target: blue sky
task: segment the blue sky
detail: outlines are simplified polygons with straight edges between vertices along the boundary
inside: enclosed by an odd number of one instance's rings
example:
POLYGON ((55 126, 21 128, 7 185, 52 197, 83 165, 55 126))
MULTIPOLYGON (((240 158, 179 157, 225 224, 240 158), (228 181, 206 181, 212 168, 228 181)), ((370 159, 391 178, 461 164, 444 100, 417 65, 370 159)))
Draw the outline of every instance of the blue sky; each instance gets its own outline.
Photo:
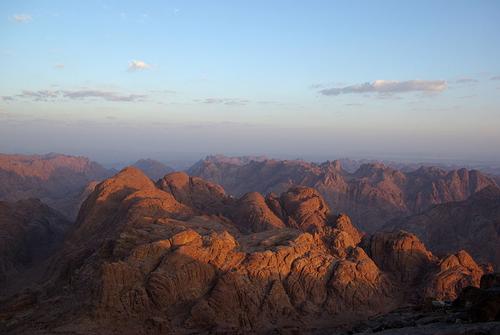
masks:
POLYGON ((500 135, 500 1, 448 1, 37 1, 3 1, 0 7, 0 151, 36 152, 55 151, 89 155, 98 159, 109 157, 161 156, 180 152, 207 153, 211 152, 333 157, 369 155, 497 160, 500 135))

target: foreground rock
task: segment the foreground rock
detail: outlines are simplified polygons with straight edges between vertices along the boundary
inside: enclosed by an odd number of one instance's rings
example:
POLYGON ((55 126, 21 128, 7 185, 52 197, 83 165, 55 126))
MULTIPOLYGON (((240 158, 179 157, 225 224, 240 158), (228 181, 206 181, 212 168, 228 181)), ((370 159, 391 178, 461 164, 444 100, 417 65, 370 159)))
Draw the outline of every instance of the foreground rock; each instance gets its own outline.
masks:
POLYGON ((76 224, 67 238, 63 247, 52 259, 41 289, 22 292, 4 301, 0 310, 0 331, 7 333, 149 334, 190 333, 262 333, 278 331, 314 333, 344 329, 353 322, 377 314, 387 312, 412 300, 421 301, 429 295, 446 298, 456 297, 463 285, 479 283, 482 271, 465 252, 441 260, 430 253, 415 235, 404 232, 384 235, 365 236, 355 228, 346 215, 334 215, 318 192, 306 187, 295 187, 279 195, 271 194, 266 197, 252 192, 238 199, 228 196, 220 186, 182 173, 171 173, 155 183, 138 169, 128 167, 112 178, 99 184, 82 205, 76 224))
POLYGON ((424 335, 445 334, 472 334, 491 335, 500 334, 500 273, 485 274, 480 279, 481 284, 479 288, 474 286, 466 286, 452 303, 448 303, 438 300, 427 300, 422 304, 409 307, 399 308, 389 313, 369 319, 358 324, 351 329, 350 334, 366 333, 391 334, 420 334, 424 335))
POLYGON ((369 320, 357 325, 351 330, 343 334, 370 334, 372 333, 384 335, 469 335, 495 335, 500 334, 500 321, 480 322, 470 322, 465 319, 468 313, 448 307, 444 308, 437 308, 433 310, 422 310, 421 307, 406 307, 400 308, 389 313, 369 320))

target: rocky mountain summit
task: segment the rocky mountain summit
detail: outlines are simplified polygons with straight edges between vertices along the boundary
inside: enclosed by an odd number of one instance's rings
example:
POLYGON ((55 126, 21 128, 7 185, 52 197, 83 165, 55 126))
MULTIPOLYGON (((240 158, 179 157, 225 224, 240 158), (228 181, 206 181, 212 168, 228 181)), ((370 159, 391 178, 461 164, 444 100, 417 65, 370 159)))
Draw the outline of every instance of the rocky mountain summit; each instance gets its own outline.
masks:
POLYGON ((405 172, 377 163, 362 164, 355 172, 347 172, 342 167, 340 161, 329 161, 319 164, 296 160, 274 160, 270 159, 250 160, 241 159, 234 162, 228 158, 209 157, 194 165, 188 173, 222 185, 231 195, 240 196, 248 192, 257 192, 265 194, 270 192, 281 193, 296 185, 311 187, 317 189, 333 211, 347 213, 364 231, 373 232, 379 230, 387 221, 421 212, 436 204, 464 200, 478 191, 488 186, 496 186, 496 181, 478 171, 463 169, 448 171, 433 167, 422 167, 413 171, 405 172))
POLYGON ((332 212, 320 193, 312 188, 296 186, 277 194, 248 193, 238 198, 227 195, 221 186, 181 172, 169 174, 155 183, 138 169, 130 167, 97 185, 82 205, 76 223, 67 236, 62 247, 53 254, 39 281, 13 295, 5 296, 0 305, 0 329, 3 333, 78 334, 262 333, 279 332, 322 333, 348 329, 353 322, 431 297, 440 300, 453 300, 468 286, 479 286, 484 271, 465 250, 442 258, 434 256, 415 235, 404 231, 366 235, 358 230, 347 215, 332 212))
POLYGON ((0 200, 13 201, 31 198, 38 198, 48 205, 58 210, 69 218, 75 218, 80 205, 80 199, 90 183, 110 177, 115 172, 106 169, 97 163, 91 161, 87 158, 57 154, 37 155, 12 155, 0 154, 0 200))

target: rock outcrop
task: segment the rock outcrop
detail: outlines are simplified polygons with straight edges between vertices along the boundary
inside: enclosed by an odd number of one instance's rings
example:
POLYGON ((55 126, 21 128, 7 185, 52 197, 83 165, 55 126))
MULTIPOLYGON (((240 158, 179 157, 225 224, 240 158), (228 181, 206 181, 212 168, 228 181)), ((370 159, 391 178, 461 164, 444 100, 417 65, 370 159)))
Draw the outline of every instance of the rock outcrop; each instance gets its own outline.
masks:
POLYGON ((52 257, 41 287, 37 292, 25 292, 7 299, 0 310, 0 330, 6 333, 39 333, 66 332, 111 334, 118 332, 125 334, 188 332, 217 332, 221 333, 268 332, 279 329, 311 334, 321 329, 340 329, 347 322, 390 310, 412 299, 425 298, 426 294, 457 293, 453 290, 465 283, 475 283, 477 264, 464 254, 441 260, 431 254, 415 236, 407 233, 365 236, 354 226, 346 215, 333 214, 317 191, 306 187, 294 187, 278 196, 271 194, 265 198, 259 194, 249 193, 238 199, 228 196, 220 186, 182 173, 172 173, 155 183, 136 168, 126 168, 115 176, 97 185, 82 206, 76 222, 60 251, 52 257), (442 271, 452 270, 453 280, 438 279, 442 271))
MULTIPOLYGON (((452 301, 435 300, 427 299, 422 303, 401 307, 389 313, 365 320, 355 325, 349 330, 349 334, 364 334, 369 333, 403 335, 409 334, 432 335, 439 335, 452 334, 457 335, 480 334, 494 335, 500 333, 500 273, 490 273, 482 276, 480 280, 481 286, 467 286, 460 290, 458 296, 452 301)), ((442 266, 447 267, 463 266, 470 267, 470 257, 463 251, 442 261, 442 266)))

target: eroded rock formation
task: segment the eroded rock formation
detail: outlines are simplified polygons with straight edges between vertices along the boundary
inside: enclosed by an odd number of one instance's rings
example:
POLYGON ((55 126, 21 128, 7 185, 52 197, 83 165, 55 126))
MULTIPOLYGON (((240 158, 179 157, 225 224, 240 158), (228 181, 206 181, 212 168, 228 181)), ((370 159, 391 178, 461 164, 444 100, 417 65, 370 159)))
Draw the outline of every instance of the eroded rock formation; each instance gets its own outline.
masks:
POLYGON ((126 168, 115 176, 99 184, 82 205, 76 224, 66 239, 63 247, 52 259, 44 278, 45 285, 37 291, 29 291, 7 299, 0 311, 0 330, 7 332, 27 332, 50 333, 54 331, 109 334, 117 332, 128 334, 187 332, 265 332, 280 328, 304 333, 340 327, 349 321, 388 311, 413 299, 422 299, 431 294, 438 297, 455 297, 464 284, 478 282, 482 271, 465 252, 441 260, 430 253, 416 236, 405 232, 389 234, 363 235, 351 222, 348 216, 333 214, 319 193, 307 187, 293 187, 279 196, 272 194, 265 197, 253 192, 237 199, 227 195, 220 186, 182 173, 172 173, 155 183, 136 168, 126 168))

